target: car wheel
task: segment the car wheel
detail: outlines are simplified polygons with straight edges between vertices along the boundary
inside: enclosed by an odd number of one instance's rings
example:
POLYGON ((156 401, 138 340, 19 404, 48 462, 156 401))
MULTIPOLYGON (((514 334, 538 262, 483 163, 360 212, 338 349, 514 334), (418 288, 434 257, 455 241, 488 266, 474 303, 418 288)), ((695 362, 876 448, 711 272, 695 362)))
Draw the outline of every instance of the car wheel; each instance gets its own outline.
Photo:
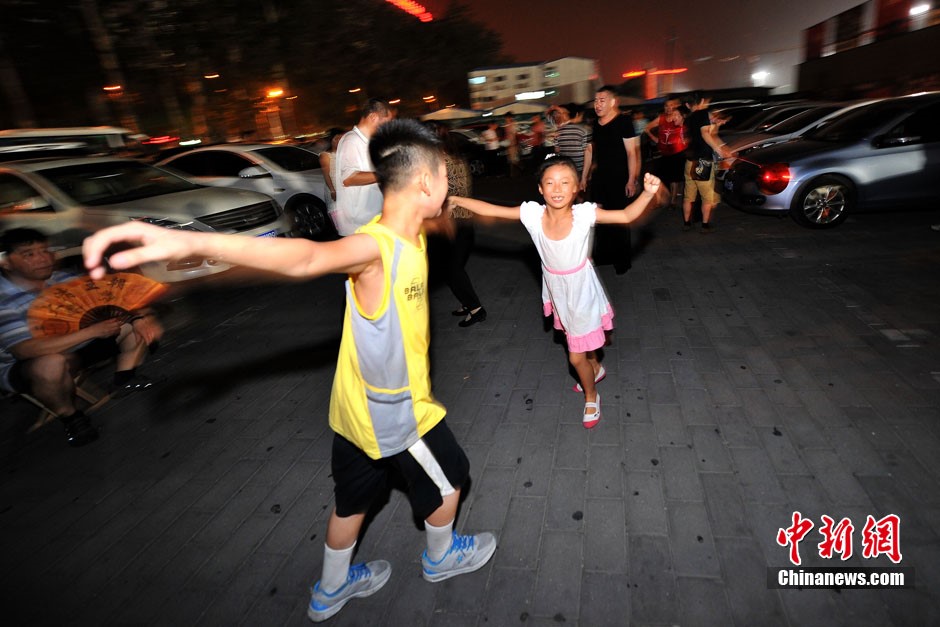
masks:
POLYGON ((287 211, 292 221, 294 233, 304 238, 321 241, 335 238, 333 225, 328 215, 325 203, 318 198, 311 196, 305 196, 292 199, 287 206, 287 211))
POLYGON ((485 165, 482 159, 477 158, 473 158, 469 160, 469 167, 470 171, 473 176, 483 176, 486 170, 485 165))
POLYGON ((791 203, 790 214, 797 223, 805 227, 818 229, 835 227, 844 222, 853 207, 854 201, 854 189, 851 183, 844 178, 832 175, 826 175, 813 179, 798 192, 791 203))

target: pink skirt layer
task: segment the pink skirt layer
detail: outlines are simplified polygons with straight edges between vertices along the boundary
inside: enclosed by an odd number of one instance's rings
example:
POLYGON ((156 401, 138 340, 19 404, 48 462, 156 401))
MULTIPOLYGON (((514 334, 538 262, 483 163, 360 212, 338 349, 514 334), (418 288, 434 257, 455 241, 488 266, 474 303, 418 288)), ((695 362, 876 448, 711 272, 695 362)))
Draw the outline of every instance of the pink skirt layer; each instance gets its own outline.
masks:
POLYGON ((598 328, 586 334, 575 336, 569 335, 565 330, 558 316, 554 314, 553 306, 551 302, 545 302, 543 305, 543 312, 545 316, 553 315, 553 325, 555 329, 565 331, 567 344, 571 352, 582 353, 595 350, 605 345, 606 341, 606 336, 605 331, 609 331, 613 329, 613 320, 614 314, 610 305, 608 304, 606 313, 602 315, 601 324, 598 328))

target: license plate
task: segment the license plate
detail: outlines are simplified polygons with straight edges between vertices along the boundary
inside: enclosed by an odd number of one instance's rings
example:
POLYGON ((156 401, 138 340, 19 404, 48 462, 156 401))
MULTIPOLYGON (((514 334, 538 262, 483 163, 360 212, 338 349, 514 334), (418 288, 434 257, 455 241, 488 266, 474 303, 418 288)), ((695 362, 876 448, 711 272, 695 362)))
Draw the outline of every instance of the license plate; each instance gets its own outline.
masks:
POLYGON ((276 229, 258 235, 255 237, 276 237, 277 235, 277 231, 276 229))

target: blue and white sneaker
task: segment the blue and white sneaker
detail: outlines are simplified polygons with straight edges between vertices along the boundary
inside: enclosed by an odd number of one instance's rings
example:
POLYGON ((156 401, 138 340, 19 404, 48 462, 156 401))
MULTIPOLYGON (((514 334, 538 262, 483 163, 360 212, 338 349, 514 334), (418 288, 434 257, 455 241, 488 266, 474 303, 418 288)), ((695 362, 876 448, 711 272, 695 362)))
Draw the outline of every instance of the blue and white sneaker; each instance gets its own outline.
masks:
POLYGON ((372 595, 382 588, 389 579, 391 572, 391 566, 388 561, 378 560, 350 566, 346 582, 338 589, 332 593, 328 593, 321 590, 319 580, 312 589, 312 597, 308 607, 308 617, 315 622, 322 622, 339 612, 348 601, 354 598, 365 597, 372 595))
POLYGON ((482 533, 475 535, 459 535, 454 531, 451 545, 446 554, 438 561, 434 562, 429 559, 426 551, 422 554, 423 578, 430 582, 438 582, 462 574, 473 572, 484 566, 495 552, 497 545, 496 537, 491 533, 482 533))

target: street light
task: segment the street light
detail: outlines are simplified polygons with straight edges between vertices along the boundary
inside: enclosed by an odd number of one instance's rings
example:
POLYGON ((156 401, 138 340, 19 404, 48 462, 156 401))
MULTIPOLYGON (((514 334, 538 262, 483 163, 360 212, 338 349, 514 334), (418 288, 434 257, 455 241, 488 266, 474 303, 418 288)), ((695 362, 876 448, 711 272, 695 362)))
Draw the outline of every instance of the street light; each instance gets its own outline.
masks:
POLYGON ((755 86, 763 86, 770 75, 769 72, 761 70, 756 72, 752 73, 751 78, 755 86))
POLYGON ((280 108, 276 100, 284 95, 284 89, 277 87, 266 89, 266 100, 270 101, 268 107, 262 111, 267 114, 268 123, 272 136, 277 139, 284 137, 284 131, 280 113, 280 108))

